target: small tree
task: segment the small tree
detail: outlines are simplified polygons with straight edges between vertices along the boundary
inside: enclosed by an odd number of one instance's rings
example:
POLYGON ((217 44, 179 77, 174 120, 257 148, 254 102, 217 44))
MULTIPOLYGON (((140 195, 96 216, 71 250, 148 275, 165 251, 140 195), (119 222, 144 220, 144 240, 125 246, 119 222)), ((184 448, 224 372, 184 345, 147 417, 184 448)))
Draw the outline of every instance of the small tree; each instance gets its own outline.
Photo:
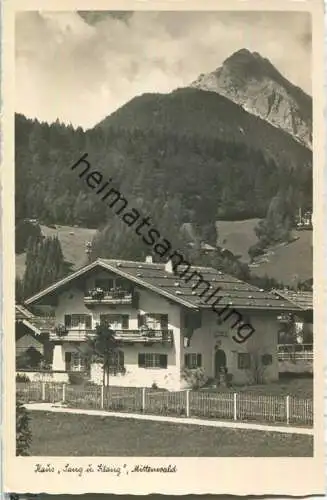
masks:
POLYGON ((247 370, 248 376, 248 383, 258 385, 265 383, 265 373, 269 364, 271 364, 271 356, 268 354, 264 354, 259 350, 253 350, 249 351, 251 362, 249 369, 247 370))
POLYGON ((30 429, 30 418, 26 409, 21 401, 17 400, 16 403, 16 456, 29 456, 29 448, 31 443, 32 437, 30 429))
POLYGON ((91 348, 92 356, 101 357, 103 361, 103 385, 109 386, 109 377, 110 369, 115 352, 117 348, 117 342, 115 338, 115 331, 111 329, 109 324, 105 321, 101 321, 96 327, 95 332, 95 336, 89 338, 89 345, 91 348))

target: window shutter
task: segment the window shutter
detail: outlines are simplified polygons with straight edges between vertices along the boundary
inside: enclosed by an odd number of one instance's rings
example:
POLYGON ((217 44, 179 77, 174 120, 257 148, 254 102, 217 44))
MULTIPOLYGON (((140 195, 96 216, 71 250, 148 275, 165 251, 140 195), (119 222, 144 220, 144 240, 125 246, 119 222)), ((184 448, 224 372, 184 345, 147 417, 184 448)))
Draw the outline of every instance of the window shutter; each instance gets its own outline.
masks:
POLYGON ((92 316, 90 315, 85 315, 85 328, 90 329, 91 327, 92 320, 92 316))
POLYGON ((202 365, 202 354, 197 354, 197 367, 201 367, 202 365))
POLYGON ((138 356, 138 366, 141 367, 145 367, 145 354, 143 353, 139 353, 138 356))
POLYGON ((129 327, 129 315, 122 315, 122 329, 128 329, 129 327))
POLYGON ((139 328, 144 325, 144 315, 138 314, 138 328, 139 328))
POLYGON ((160 354, 160 359, 159 364, 160 362, 160 368, 167 368, 167 355, 165 354, 160 354))
POLYGON ((188 367, 188 356, 186 353, 184 356, 184 366, 187 367, 188 367))
POLYGON ((65 369, 66 371, 70 371, 71 369, 72 353, 70 352, 65 352, 65 369))
POLYGON ((67 328, 70 328, 71 326, 71 315, 64 315, 64 323, 67 328))
POLYGON ((122 351, 118 351, 118 363, 120 368, 123 368, 124 366, 124 352, 122 351))
POLYGON ((168 328, 168 316, 167 314, 163 314, 163 316, 162 314, 160 319, 161 329, 163 330, 167 330, 168 328))
POLYGON ((72 354, 71 352, 65 352, 65 362, 67 363, 71 362, 72 354))

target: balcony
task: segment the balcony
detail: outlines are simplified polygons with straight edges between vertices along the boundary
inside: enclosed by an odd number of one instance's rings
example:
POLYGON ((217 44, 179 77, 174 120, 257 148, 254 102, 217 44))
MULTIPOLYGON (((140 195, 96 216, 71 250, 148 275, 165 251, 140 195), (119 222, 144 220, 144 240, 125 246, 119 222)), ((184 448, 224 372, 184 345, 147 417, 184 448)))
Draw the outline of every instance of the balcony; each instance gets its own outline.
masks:
POLYGON ((86 306, 89 306, 103 304, 114 305, 125 304, 130 305, 134 304, 136 296, 129 290, 115 289, 108 291, 101 289, 94 289, 86 293, 84 297, 84 302, 86 306))
POLYGON ((116 340, 125 343, 142 343, 146 344, 159 343, 173 343, 173 331, 165 329, 166 330, 150 330, 144 331, 139 329, 137 330, 115 330, 115 336, 116 340))
POLYGON ((279 344, 278 347, 278 361, 291 361, 295 363, 299 361, 309 362, 313 362, 313 344, 279 344))
POLYGON ((88 340, 88 337, 92 337, 94 334, 94 329, 67 329, 66 331, 54 328, 54 330, 50 332, 49 339, 50 341, 75 342, 84 342, 88 340))
MULTIPOLYGON (((173 330, 149 330, 145 332, 140 329, 135 330, 125 329, 121 329, 119 330, 115 330, 115 337, 118 342, 129 344, 140 343, 146 344, 159 343, 173 343, 173 330)), ((85 342, 90 337, 95 335, 95 329, 83 329, 68 329, 65 331, 53 330, 50 334, 49 341, 74 342, 85 342)))

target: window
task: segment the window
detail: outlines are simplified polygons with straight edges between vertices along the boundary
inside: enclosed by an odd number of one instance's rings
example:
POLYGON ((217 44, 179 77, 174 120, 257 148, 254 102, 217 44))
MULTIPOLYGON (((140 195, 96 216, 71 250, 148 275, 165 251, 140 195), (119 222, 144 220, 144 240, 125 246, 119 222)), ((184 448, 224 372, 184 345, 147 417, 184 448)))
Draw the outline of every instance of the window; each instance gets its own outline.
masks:
POLYGON ((65 355, 65 367, 66 371, 83 372, 85 372, 87 368, 86 358, 79 352, 66 352, 65 355))
POLYGON ((270 354, 264 354, 261 359, 262 363, 263 366, 267 366, 272 364, 272 355, 270 354))
POLYGON ((189 353, 184 355, 184 364, 186 368, 190 369, 194 369, 198 368, 202 366, 202 354, 193 353, 189 353))
POLYGON ((128 329, 129 327, 129 316, 127 315, 113 314, 104 314, 100 315, 100 322, 106 322, 113 329, 128 329))
POLYGON ((250 353, 238 353, 238 369, 249 369, 251 366, 251 357, 250 353))
POLYGON ((114 351, 110 357, 110 363, 109 372, 114 375, 118 373, 120 373, 124 371, 124 352, 120 350, 116 351, 114 351))
POLYGON ((102 279, 96 279, 95 282, 95 288, 100 288, 105 291, 110 291, 114 289, 119 289, 121 288, 126 289, 129 287, 127 281, 121 278, 109 278, 111 279, 106 278, 102 279))
POLYGON ((167 368, 168 357, 167 354, 149 353, 139 353, 138 356, 138 366, 144 368, 167 368))
POLYGON ((73 314, 69 315, 65 315, 64 318, 64 322, 67 329, 83 330, 84 329, 91 329, 92 325, 92 317, 91 315, 83 314, 73 314))
POLYGON ((105 291, 110 291, 113 287, 114 289, 114 280, 112 279, 96 279, 95 282, 95 288, 99 288, 105 291))
POLYGON ((153 330, 167 330, 168 328, 168 316, 169 315, 165 314, 147 313, 149 314, 139 315, 138 318, 138 323, 139 329, 141 326, 145 326, 153 330))

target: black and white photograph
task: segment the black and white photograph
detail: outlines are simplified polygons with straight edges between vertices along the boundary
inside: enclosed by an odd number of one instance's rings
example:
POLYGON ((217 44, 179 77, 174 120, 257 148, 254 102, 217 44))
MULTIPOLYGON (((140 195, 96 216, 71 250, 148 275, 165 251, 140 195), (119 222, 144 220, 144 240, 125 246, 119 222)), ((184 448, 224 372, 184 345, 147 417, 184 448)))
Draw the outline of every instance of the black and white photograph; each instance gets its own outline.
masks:
MULTIPOLYGON (((281 466, 284 459, 302 458, 322 476, 321 448, 316 433, 321 427, 323 407, 316 407, 324 373, 317 355, 317 336, 316 291, 321 289, 322 272, 317 272, 315 244, 322 206, 321 189, 314 177, 323 166, 316 161, 322 143, 315 122, 320 116, 315 104, 322 96, 319 77, 313 78, 319 60, 312 10, 319 11, 320 2, 311 1, 306 8, 273 10, 244 9, 208 10, 146 8, 90 10, 51 7, 44 1, 40 10, 14 10, 15 39, 13 100, 14 116, 12 233, 14 237, 12 364, 15 448, 12 463, 29 464, 31 480, 40 481, 90 481, 96 489, 97 476, 156 481, 175 482, 184 458, 210 459, 271 458, 281 466)), ((259 493, 253 484, 246 492, 259 493)))

